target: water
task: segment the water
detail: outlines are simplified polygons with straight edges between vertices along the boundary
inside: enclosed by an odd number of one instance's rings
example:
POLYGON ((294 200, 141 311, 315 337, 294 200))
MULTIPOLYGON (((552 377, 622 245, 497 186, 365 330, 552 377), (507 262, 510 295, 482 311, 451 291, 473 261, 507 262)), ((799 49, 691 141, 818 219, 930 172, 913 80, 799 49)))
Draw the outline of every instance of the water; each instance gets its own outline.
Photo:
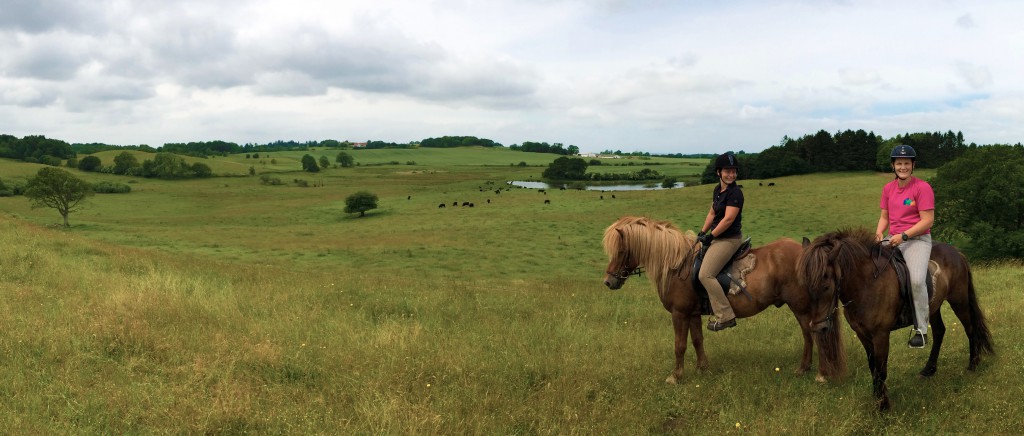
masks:
MULTIPOLYGON (((584 190, 593 191, 625 191, 648 190, 658 190, 667 189, 661 187, 661 182, 650 184, 630 184, 608 185, 601 185, 587 186, 584 190)), ((531 181, 508 181, 507 184, 519 187, 533 189, 557 189, 565 185, 552 185, 545 182, 531 181)), ((680 188, 685 186, 683 182, 677 182, 672 188, 680 188)))

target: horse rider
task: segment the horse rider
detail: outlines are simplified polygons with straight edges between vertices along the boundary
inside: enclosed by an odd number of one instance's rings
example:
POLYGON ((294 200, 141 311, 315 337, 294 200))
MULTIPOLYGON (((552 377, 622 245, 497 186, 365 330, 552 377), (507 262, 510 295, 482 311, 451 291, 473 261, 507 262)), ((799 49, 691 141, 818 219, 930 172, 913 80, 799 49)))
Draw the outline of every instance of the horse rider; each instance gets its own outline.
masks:
POLYGON ((934 211, 935 203, 933 190, 928 183, 912 175, 916 162, 916 152, 910 145, 898 145, 891 150, 891 166, 895 174, 895 179, 883 187, 880 203, 881 212, 876 229, 876 240, 880 242, 887 240, 891 246, 900 249, 906 262, 910 277, 915 317, 915 325, 908 346, 912 348, 923 348, 927 342, 929 307, 926 280, 932 245, 930 230, 934 220, 934 211))
POLYGON ((708 322, 707 328, 713 332, 736 326, 736 316, 722 287, 716 278, 718 274, 740 246, 742 242, 741 222, 744 199, 742 191, 736 184, 739 163, 734 153, 728 152, 717 157, 715 161, 715 171, 719 178, 719 183, 714 187, 711 207, 706 217, 698 238, 706 250, 698 275, 699 279, 708 293, 715 319, 708 322))

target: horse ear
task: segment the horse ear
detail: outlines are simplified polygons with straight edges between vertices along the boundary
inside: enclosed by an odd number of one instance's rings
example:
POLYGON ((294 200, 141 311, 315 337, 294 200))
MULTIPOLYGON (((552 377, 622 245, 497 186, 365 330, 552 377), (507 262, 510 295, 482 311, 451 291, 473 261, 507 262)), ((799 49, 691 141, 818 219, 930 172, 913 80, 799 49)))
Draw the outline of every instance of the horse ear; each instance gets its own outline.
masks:
POLYGON ((811 242, 805 235, 802 239, 802 246, 805 248, 810 245, 811 242))

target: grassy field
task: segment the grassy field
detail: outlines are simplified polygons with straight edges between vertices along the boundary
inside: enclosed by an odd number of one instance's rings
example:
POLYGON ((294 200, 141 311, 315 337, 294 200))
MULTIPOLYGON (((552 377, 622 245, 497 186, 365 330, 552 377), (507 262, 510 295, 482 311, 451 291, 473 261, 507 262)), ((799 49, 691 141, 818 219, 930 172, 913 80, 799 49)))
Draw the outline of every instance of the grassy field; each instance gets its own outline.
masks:
MULTIPOLYGON (((975 280, 998 352, 968 374, 966 340, 948 308, 943 311, 949 329, 936 377, 924 381, 916 376, 928 353, 905 348, 906 330, 894 333, 888 381, 894 410, 883 416, 874 411, 866 360, 849 327, 844 327, 851 371, 849 378, 820 385, 810 376, 793 376, 802 343, 792 315, 783 307, 740 322, 739 328, 705 335, 712 368, 697 373, 691 351, 679 386, 663 384, 673 363, 671 322, 645 277, 631 280, 622 291, 608 291, 600 284, 606 261, 599 242, 604 228, 622 215, 647 215, 695 230, 707 212, 711 187, 626 192, 503 190, 505 181, 536 179, 554 156, 485 149, 425 150, 363 150, 353 153, 361 166, 312 174, 295 171, 303 152, 281 153, 265 166, 241 155, 204 160, 219 174, 247 174, 250 164, 287 182, 284 186, 261 185, 257 177, 219 177, 203 180, 167 181, 73 172, 88 181, 110 180, 130 183, 132 194, 92 196, 87 209, 71 214, 71 230, 53 228, 61 219, 53 209, 32 209, 24 197, 0 198, 0 292, 4 293, 0 342, 0 432, 7 434, 126 433, 528 434, 693 434, 697 433, 848 434, 1017 433, 1023 425, 1024 393, 1018 369, 1024 364, 1023 331, 1013 320, 1024 315, 1020 292, 1024 271, 1019 261, 974 266, 975 280), (346 195, 366 189, 380 196, 380 207, 360 219, 342 212, 346 195), (294 179, 306 180, 317 187, 296 187, 294 179)), ((788 177, 769 181, 745 180, 744 230, 759 245, 781 237, 813 237, 842 226, 875 224, 879 191, 889 176, 867 172, 788 177)), ((33 175, 40 166, 0 160, 0 175, 6 183, 33 175)), ((652 167, 661 173, 698 174, 704 167, 683 162, 652 167)))

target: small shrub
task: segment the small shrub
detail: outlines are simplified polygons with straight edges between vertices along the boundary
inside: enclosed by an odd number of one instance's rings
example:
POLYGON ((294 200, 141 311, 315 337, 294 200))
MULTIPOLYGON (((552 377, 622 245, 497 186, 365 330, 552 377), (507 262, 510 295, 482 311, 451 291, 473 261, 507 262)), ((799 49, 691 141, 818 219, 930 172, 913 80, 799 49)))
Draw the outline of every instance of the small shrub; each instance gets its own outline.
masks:
POLYGON ((260 176, 261 184, 268 185, 284 185, 280 178, 271 176, 266 174, 260 176))
POLYGON ((131 188, 129 185, 122 183, 118 183, 106 181, 101 181, 93 184, 92 188, 94 192, 99 193, 127 193, 131 192, 131 188))

